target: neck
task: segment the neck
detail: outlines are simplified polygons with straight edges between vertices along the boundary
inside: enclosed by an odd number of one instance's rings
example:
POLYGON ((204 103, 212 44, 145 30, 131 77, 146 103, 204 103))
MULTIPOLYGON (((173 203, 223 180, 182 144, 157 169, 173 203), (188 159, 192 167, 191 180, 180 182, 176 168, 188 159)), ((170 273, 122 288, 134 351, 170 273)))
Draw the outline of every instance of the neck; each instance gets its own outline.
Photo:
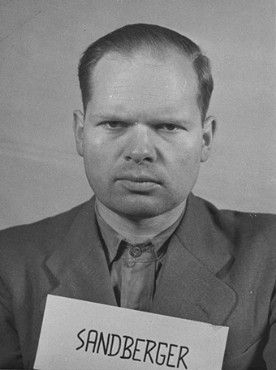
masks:
POLYGON ((129 219, 120 215, 119 215, 108 208, 96 198, 96 206, 99 214, 105 222, 115 230, 119 234, 125 238, 129 240, 134 239, 140 240, 144 240, 152 238, 171 226, 176 222, 183 212, 185 208, 186 200, 185 200, 173 209, 160 215, 150 218, 138 220, 129 219))

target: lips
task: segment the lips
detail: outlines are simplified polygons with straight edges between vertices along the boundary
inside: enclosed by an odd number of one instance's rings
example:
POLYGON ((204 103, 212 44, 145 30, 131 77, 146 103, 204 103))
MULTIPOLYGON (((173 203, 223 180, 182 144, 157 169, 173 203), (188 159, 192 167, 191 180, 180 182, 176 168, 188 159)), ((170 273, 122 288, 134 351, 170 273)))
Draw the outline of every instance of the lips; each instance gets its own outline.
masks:
POLYGON ((153 191, 157 190, 160 186, 161 182, 151 175, 145 174, 130 173, 119 176, 116 179, 120 185, 128 191, 135 193, 150 193, 153 191))
POLYGON ((160 184, 160 181, 159 181, 154 177, 147 175, 130 174, 126 174, 128 175, 125 175, 117 177, 117 180, 124 180, 132 182, 143 183, 153 183, 160 184))

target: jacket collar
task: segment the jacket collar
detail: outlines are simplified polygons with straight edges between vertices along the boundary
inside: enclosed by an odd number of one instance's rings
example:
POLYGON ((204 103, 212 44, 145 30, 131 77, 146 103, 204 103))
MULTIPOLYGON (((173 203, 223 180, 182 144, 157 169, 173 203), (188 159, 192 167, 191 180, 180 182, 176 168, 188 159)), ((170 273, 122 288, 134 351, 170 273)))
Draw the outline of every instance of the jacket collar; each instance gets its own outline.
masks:
MULTIPOLYGON (((210 215, 212 211, 206 207, 205 202, 191 194, 188 199, 185 214, 177 230, 171 240, 165 263, 161 271, 161 275, 153 304, 153 312, 197 320, 206 321, 216 324, 222 324, 230 313, 236 303, 236 293, 220 279, 215 275, 226 267, 231 261, 229 242, 210 215)), ((110 275, 106 261, 106 256, 98 233, 94 208, 94 198, 83 205, 74 220, 65 238, 46 262, 48 271, 49 285, 46 293, 71 297, 105 304, 116 305, 116 301, 110 280, 110 275)), ((46 294, 41 308, 44 309, 46 294)))
MULTIPOLYGON (((116 305, 116 301, 110 281, 110 275, 106 261, 105 251, 102 246, 97 227, 94 208, 94 197, 91 200, 83 204, 76 216, 67 234, 61 244, 57 246, 53 254, 46 260, 46 269, 48 269, 49 281, 50 282, 49 289, 46 294, 51 294, 64 296, 106 304, 116 305)), ((41 308, 44 310, 46 295, 43 300, 41 308)))
POLYGON ((153 307, 154 311, 168 315, 207 322, 218 325, 222 325, 230 314, 234 307, 236 302, 236 294, 234 290, 222 280, 223 275, 227 274, 227 268, 233 260, 229 250, 231 250, 231 243, 220 229, 215 220, 210 216, 214 213, 214 207, 191 194, 188 199, 186 211, 183 219, 171 241, 156 293, 153 307))
POLYGON ((186 211, 182 221, 177 231, 177 235, 180 241, 183 245, 191 254, 205 265, 207 269, 208 269, 215 274, 224 268, 232 259, 230 252, 229 252, 232 248, 231 242, 226 236, 219 223, 217 215, 218 210, 211 204, 195 196, 191 193, 188 198, 186 211))

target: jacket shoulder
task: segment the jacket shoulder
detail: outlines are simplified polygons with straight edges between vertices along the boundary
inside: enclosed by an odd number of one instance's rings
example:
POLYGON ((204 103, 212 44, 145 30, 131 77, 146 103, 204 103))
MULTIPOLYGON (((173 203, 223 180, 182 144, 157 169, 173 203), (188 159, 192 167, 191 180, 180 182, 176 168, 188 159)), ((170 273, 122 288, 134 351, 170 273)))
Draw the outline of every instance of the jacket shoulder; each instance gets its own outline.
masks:
MULTIPOLYGON (((266 244, 270 246, 274 246, 276 237, 276 215, 267 213, 245 212, 233 210, 221 209, 216 208, 213 204, 208 201, 198 197, 195 197, 197 201, 207 212, 212 221, 213 225, 237 245, 239 245, 244 241, 254 240, 260 236, 267 242, 266 244)), ((274 247, 275 252, 276 254, 276 247, 274 247)))
POLYGON ((23 257, 30 252, 31 254, 42 252, 46 254, 51 251, 51 240, 57 240, 62 239, 69 229, 76 216, 88 201, 67 211, 51 217, 46 218, 30 224, 14 226, 10 228, 0 231, 0 259, 9 256, 16 259, 23 257))

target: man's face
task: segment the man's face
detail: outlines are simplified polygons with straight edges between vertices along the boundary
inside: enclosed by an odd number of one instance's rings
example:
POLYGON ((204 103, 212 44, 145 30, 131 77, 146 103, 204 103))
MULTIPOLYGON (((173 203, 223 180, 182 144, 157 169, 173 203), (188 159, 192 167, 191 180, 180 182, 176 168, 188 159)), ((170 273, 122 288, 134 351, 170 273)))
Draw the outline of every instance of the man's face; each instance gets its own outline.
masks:
POLYGON ((200 111, 197 104, 198 83, 196 75, 189 60, 175 52, 169 52, 170 57, 156 58, 145 52, 138 52, 132 56, 124 56, 114 53, 104 56, 95 67, 92 78, 92 98, 88 104, 85 119, 80 112, 75 112, 75 133, 78 153, 83 156, 87 178, 96 196, 106 207, 123 216, 136 220, 156 216, 172 209, 185 200, 195 183, 198 176, 200 162, 207 159, 212 138, 212 122, 206 122, 202 125, 200 111))

